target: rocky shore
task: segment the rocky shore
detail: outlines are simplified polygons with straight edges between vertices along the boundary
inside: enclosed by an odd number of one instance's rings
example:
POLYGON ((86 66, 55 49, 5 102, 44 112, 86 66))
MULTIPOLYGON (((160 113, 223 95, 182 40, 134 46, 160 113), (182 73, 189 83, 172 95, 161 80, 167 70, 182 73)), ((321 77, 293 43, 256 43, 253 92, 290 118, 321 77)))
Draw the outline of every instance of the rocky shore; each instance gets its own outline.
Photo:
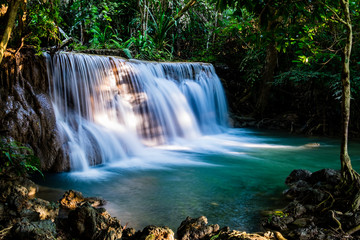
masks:
POLYGON ((352 199, 345 190, 344 186, 341 186, 341 177, 340 172, 332 169, 323 169, 312 173, 306 170, 295 170, 287 177, 285 182, 289 188, 283 192, 284 196, 289 199, 289 203, 284 209, 270 213, 268 219, 263 220, 263 225, 265 229, 271 229, 280 231, 288 239, 311 240, 309 239, 327 240, 360 239, 359 231, 360 229, 360 211, 352 212, 352 199))
POLYGON ((285 183, 290 187, 283 193, 289 200, 289 204, 281 210, 267 212, 267 217, 261 222, 265 230, 261 233, 248 233, 229 229, 228 227, 221 227, 217 224, 208 224, 205 216, 195 218, 187 217, 181 224, 176 232, 165 226, 155 226, 149 225, 142 230, 138 230, 122 225, 120 220, 110 215, 102 206, 106 203, 102 198, 85 197, 79 192, 72 190, 66 191, 61 199, 56 203, 36 198, 37 186, 27 178, 9 174, 2 174, 0 180, 0 239, 81 239, 108 240, 112 239, 137 240, 154 240, 159 239, 170 240, 174 239, 185 240, 193 240, 200 239, 207 240, 224 239, 272 240, 297 239, 301 240, 320 239, 328 240, 347 239, 360 239, 358 233, 360 221, 360 212, 352 212, 346 211, 351 203, 344 198, 344 194, 338 188, 340 181, 340 172, 329 169, 325 169, 312 173, 306 170, 294 170, 287 178, 285 183))

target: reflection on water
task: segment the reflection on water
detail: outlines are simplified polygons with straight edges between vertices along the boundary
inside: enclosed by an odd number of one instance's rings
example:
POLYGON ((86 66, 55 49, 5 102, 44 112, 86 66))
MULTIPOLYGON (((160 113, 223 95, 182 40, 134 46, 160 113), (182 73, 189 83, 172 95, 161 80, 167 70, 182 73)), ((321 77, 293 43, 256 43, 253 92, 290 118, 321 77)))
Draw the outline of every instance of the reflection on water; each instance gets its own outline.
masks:
MULTIPOLYGON (((180 140, 173 145, 148 148, 135 158, 130 158, 91 168, 84 172, 77 172, 46 175, 45 181, 39 180, 39 184, 44 186, 38 196, 54 200, 60 198, 64 190, 73 189, 83 192, 87 196, 101 196, 108 202, 106 207, 111 214, 130 226, 139 229, 151 224, 170 226, 174 231, 187 216, 197 217, 201 215, 207 216, 210 223, 216 223, 236 229, 248 231, 258 231, 261 214, 262 210, 284 206, 280 196, 285 187, 284 182, 286 177, 293 169, 302 168, 314 171, 324 168, 340 169, 339 156, 339 142, 333 139, 297 137, 293 136, 254 131, 242 129, 231 129, 225 134, 205 136, 193 141, 186 141, 180 140), (304 147, 305 144, 317 142, 321 145, 313 148, 304 147)), ((360 145, 357 141, 350 144, 350 153, 355 169, 360 169, 360 145)))

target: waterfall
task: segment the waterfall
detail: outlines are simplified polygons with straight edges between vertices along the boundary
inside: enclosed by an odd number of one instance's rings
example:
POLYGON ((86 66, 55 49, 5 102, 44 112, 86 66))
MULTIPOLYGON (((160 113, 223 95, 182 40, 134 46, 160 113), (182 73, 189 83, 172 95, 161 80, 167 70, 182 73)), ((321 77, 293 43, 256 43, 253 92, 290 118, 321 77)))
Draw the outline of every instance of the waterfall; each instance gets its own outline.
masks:
POLYGON ((164 63, 127 60, 115 57, 68 53, 58 53, 52 56, 46 54, 51 96, 56 115, 57 127, 66 141, 72 170, 85 170, 93 165, 110 162, 133 157, 146 146, 151 146, 174 143, 180 139, 193 139, 203 135, 220 133, 226 129, 228 118, 227 105, 222 85, 211 64, 199 63, 164 63))

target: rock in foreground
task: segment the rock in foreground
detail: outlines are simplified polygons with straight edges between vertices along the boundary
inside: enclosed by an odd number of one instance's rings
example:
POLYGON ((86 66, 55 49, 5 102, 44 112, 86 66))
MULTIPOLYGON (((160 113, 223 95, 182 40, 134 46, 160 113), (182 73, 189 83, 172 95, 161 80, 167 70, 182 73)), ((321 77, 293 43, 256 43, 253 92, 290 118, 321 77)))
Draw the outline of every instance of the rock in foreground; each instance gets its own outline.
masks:
POLYGON ((273 230, 280 230, 288 239, 301 240, 331 240, 354 239, 360 239, 359 232, 355 231, 360 224, 360 211, 355 212, 351 211, 351 199, 344 190, 340 188, 341 178, 340 172, 332 169, 323 169, 312 173, 306 170, 294 170, 284 182, 290 187, 282 193, 291 201, 282 211, 276 211, 265 220, 263 221, 263 225, 266 229, 273 230))
POLYGON ((173 240, 177 239, 182 240, 213 240, 217 239, 230 240, 243 239, 254 240, 284 240, 275 236, 281 236, 280 233, 272 232, 268 232, 264 234, 248 234, 244 232, 231 230, 226 227, 220 229, 220 225, 208 225, 207 218, 203 216, 196 218, 187 217, 181 224, 177 231, 177 236, 169 227, 147 226, 141 231, 135 231, 135 229, 122 226, 120 220, 110 216, 108 212, 103 208, 97 208, 96 206, 104 204, 104 200, 97 198, 88 198, 83 196, 82 193, 72 190, 66 191, 62 199, 57 203, 52 203, 41 199, 31 198, 35 191, 36 185, 26 178, 15 176, 7 176, 1 175, 0 186, 1 195, 0 196, 0 239, 28 239, 32 240, 55 239, 62 240, 69 239, 114 240, 118 239, 129 240, 173 240))

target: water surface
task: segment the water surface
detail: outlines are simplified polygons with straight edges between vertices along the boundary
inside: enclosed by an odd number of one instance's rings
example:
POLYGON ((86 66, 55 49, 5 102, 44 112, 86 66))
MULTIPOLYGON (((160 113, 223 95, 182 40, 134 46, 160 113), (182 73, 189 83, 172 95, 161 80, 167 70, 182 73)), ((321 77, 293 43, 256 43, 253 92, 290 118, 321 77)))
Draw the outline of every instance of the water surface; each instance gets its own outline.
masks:
MULTIPOLYGON (((203 215, 207 217, 210 223, 217 223, 221 226, 229 226, 234 229, 249 231, 256 231, 260 230, 259 221, 263 210, 278 208, 285 205, 280 193, 286 188, 284 184, 285 177, 294 169, 302 168, 314 171, 324 168, 339 168, 339 141, 335 139, 301 137, 269 132, 264 132, 242 129, 231 129, 222 135, 205 136, 193 141, 181 142, 174 145, 147 148, 137 157, 132 159, 115 161, 111 164, 94 167, 87 171, 47 175, 44 182, 39 183, 44 186, 57 189, 60 191, 42 191, 39 196, 54 200, 60 198, 64 190, 73 189, 80 191, 86 196, 100 196, 107 200, 107 210, 122 221, 122 224, 139 229, 151 224, 160 225, 166 225, 175 230, 187 216, 196 217, 203 215), (301 146, 313 142, 319 142, 321 146, 313 149, 301 146)), ((353 164, 358 171, 360 166, 360 144, 353 141, 350 145, 350 152, 353 164)))

